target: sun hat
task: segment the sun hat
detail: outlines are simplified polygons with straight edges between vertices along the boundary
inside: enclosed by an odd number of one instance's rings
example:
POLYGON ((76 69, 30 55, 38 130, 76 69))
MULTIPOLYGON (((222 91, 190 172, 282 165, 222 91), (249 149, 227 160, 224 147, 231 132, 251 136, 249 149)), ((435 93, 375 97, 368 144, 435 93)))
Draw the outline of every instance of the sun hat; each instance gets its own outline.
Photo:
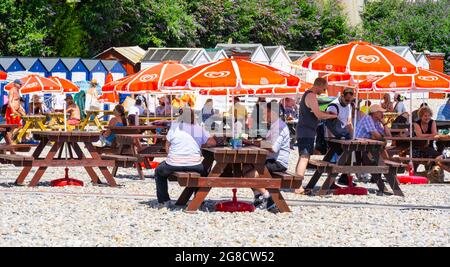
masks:
POLYGON ((22 81, 19 79, 15 79, 13 83, 21 85, 23 85, 22 81))
POLYGON ((98 85, 98 81, 95 79, 93 79, 89 82, 93 85, 98 85))
POLYGON ((382 105, 376 104, 375 104, 371 106, 369 112, 370 113, 381 112, 385 112, 387 111, 380 106, 382 105))

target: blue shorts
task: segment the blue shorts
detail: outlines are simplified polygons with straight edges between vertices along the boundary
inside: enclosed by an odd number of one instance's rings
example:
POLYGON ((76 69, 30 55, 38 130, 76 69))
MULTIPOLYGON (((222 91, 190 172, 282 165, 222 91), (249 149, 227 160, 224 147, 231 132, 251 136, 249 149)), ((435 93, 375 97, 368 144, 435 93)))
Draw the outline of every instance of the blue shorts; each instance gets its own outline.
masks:
POLYGON ((297 141, 299 153, 299 156, 309 156, 313 154, 314 152, 314 147, 315 139, 313 138, 299 138, 297 141))

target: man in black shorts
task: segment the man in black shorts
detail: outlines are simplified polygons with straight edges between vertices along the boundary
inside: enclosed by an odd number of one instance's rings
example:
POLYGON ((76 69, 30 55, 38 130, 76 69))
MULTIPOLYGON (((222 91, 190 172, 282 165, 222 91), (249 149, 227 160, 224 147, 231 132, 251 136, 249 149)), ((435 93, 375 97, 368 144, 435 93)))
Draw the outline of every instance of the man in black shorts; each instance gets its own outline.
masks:
MULTIPOLYGON (((327 81, 323 78, 316 78, 312 88, 306 91, 301 100, 299 110, 299 119, 296 130, 299 153, 299 160, 296 169, 296 174, 302 177, 304 177, 309 160, 314 151, 314 143, 317 131, 317 127, 319 123, 319 120, 337 118, 336 114, 330 114, 320 111, 317 96, 325 92, 327 88, 327 81)), ((294 191, 299 194, 303 194, 304 190, 302 187, 294 191)))

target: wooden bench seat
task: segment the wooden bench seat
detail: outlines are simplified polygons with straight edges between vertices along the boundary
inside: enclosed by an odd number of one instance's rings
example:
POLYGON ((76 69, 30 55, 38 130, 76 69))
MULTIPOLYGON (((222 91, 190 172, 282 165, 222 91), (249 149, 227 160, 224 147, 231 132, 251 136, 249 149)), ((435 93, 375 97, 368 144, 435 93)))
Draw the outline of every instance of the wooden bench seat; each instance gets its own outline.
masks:
POLYGON ((11 164, 17 167, 27 166, 31 166, 33 162, 33 157, 21 155, 13 154, 8 155, 6 154, 1 154, 0 157, 0 162, 4 164, 11 164))
POLYGON ((292 174, 287 172, 274 172, 273 174, 272 172, 272 177, 277 178, 281 178, 282 180, 281 188, 284 189, 296 189, 300 188, 301 185, 303 180, 303 177, 292 174))
POLYGON ((321 160, 310 160, 309 163, 310 164, 316 167, 316 169, 323 173, 353 173, 357 174, 361 173, 384 174, 388 173, 389 171, 389 166, 357 166, 339 165, 321 160))
POLYGON ((4 144, 6 145, 0 145, 0 152, 10 151, 19 152, 29 152, 34 145, 28 144, 22 144, 8 145, 4 144))
POLYGON ((400 157, 393 157, 391 158, 393 161, 402 162, 408 162, 412 160, 414 162, 426 162, 424 163, 431 162, 445 162, 450 163, 450 159, 429 158, 418 158, 400 157))
POLYGON ((115 166, 120 167, 124 167, 124 168, 128 167, 132 167, 138 162, 138 158, 137 157, 121 155, 109 154, 104 154, 100 156, 102 157, 101 158, 105 160, 114 160, 115 162, 115 166))

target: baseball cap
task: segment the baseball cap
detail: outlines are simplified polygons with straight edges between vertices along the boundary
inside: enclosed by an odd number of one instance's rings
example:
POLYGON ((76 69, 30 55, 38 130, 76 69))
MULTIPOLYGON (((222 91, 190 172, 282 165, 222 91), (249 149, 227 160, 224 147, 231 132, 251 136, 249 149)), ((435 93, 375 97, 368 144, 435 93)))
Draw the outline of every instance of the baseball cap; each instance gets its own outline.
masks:
POLYGON ((71 99, 72 100, 73 100, 73 96, 69 94, 67 95, 66 96, 65 100, 71 99))
POLYGON ((21 80, 19 79, 15 79, 13 83, 21 85, 23 84, 21 80))
POLYGON ((369 112, 370 113, 381 112, 385 112, 387 111, 380 106, 382 105, 376 104, 375 104, 371 106, 369 112))
POLYGON ((354 90, 351 88, 348 87, 343 90, 343 95, 345 95, 349 93, 354 94, 354 90))

